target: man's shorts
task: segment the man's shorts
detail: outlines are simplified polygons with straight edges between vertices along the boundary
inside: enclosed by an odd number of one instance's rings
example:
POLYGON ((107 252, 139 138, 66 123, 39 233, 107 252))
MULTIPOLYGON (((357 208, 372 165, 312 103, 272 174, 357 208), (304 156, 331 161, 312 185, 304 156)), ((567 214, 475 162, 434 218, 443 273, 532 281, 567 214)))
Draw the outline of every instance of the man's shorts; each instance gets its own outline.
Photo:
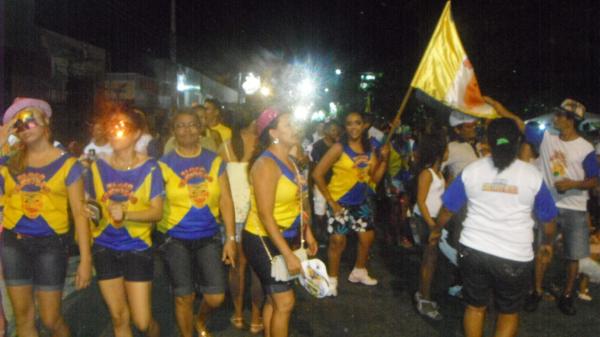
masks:
POLYGON ((224 294, 226 286, 226 273, 225 266, 221 260, 223 248, 220 233, 214 236, 195 240, 183 240, 167 236, 164 238, 164 242, 160 245, 159 250, 165 262, 170 279, 172 283, 174 296, 185 296, 194 293, 194 282, 196 278, 199 286, 199 291, 204 294, 224 294))
POLYGON ((2 265, 6 286, 18 286, 31 285, 38 291, 59 291, 63 289, 67 271, 68 257, 68 237, 65 235, 54 235, 43 237, 37 237, 22 235, 6 229, 2 232, 2 265))
POLYGON ((350 231, 361 232, 365 232, 373 229, 373 211, 367 200, 363 203, 358 205, 341 205, 344 209, 343 215, 337 216, 334 215, 332 209, 328 206, 327 213, 327 231, 331 234, 347 235, 350 231))
POLYGON ((484 307, 488 305, 491 293, 493 293, 495 307, 501 313, 507 314, 518 313, 522 307, 530 285, 533 265, 532 261, 526 262, 513 261, 495 256, 461 245, 459 249, 459 265, 463 282, 463 289, 462 293, 466 303, 474 307, 484 307))
POLYGON ((149 248, 144 250, 124 251, 120 251, 116 250, 96 244, 92 246, 93 261, 98 280, 108 280, 123 277, 126 281, 141 282, 147 282, 152 281, 154 273, 154 268, 153 249, 149 248))
POLYGON ((564 258, 570 260, 579 260, 589 256, 590 252, 589 235, 589 229, 587 219, 587 212, 559 208, 559 214, 556 220, 559 229, 563 236, 564 248, 564 258))

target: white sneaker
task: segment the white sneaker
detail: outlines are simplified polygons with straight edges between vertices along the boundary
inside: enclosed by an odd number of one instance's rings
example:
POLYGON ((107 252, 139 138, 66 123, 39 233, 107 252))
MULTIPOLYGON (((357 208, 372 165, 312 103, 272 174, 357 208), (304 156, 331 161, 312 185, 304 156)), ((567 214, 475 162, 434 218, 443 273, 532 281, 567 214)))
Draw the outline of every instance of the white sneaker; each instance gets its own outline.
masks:
POLYGON ((378 283, 377 279, 371 278, 368 274, 367 269, 362 269, 354 268, 348 278, 348 282, 349 281, 353 283, 361 283, 365 285, 372 286, 377 285, 378 283))
POLYGON ((330 296, 335 297, 338 295, 337 288, 338 282, 338 278, 336 277, 331 277, 330 275, 330 296))

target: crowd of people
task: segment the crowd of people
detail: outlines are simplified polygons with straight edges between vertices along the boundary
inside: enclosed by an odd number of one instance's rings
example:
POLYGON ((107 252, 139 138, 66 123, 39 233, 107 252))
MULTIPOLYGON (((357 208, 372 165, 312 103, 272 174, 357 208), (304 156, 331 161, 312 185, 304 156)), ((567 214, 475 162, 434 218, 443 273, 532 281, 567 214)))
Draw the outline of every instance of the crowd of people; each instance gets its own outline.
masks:
POLYGON ((273 278, 273 259, 281 256, 290 275, 302 274, 302 260, 293 251, 305 246, 309 256, 316 255, 320 245, 326 249, 330 296, 338 296, 341 259, 350 235, 356 235, 356 259, 347 281, 372 287, 379 282, 368 270, 369 254, 375 242, 419 248, 422 255, 418 286, 413 297, 416 310, 428 319, 443 320, 433 287, 440 253, 454 268, 450 293, 462 296, 466 305, 463 324, 466 337, 481 336, 491 295, 497 312, 496 336, 516 336, 520 309, 535 311, 544 294, 544 275, 558 246, 566 262, 564 287, 556 299, 561 313, 575 315, 574 296, 589 301, 588 283, 600 280, 598 240, 589 211, 598 208, 587 201, 596 192, 599 169, 596 149, 578 132, 586 107, 569 98, 553 110, 554 133, 526 123, 494 99, 485 97, 501 117, 484 121, 454 110, 449 116, 449 127, 415 130, 395 119, 386 126, 387 135, 373 125, 372 117, 353 110, 336 119, 314 124, 314 134, 285 110, 269 108, 260 113, 240 112, 228 124, 216 99, 172 113, 168 137, 152 137, 144 111, 118 103, 99 113, 91 128, 91 140, 81 153, 72 153, 52 140, 51 105, 36 98, 17 98, 4 114, 0 135, 0 179, 2 214, 2 269, 19 336, 37 336, 34 311, 53 336, 71 336, 60 310, 70 244, 75 240, 80 257, 76 275, 76 289, 87 288, 94 276, 111 317, 115 337, 132 336, 132 326, 149 337, 160 337, 160 328, 151 311, 155 256, 160 256, 170 280, 177 326, 181 336, 212 336, 207 327, 212 312, 223 304, 228 292, 233 303, 232 326, 269 337, 287 336, 295 301, 293 281, 273 278), (250 283, 251 315, 248 323, 243 316, 246 285, 250 283), (194 310, 198 292, 202 295, 198 310, 194 310))

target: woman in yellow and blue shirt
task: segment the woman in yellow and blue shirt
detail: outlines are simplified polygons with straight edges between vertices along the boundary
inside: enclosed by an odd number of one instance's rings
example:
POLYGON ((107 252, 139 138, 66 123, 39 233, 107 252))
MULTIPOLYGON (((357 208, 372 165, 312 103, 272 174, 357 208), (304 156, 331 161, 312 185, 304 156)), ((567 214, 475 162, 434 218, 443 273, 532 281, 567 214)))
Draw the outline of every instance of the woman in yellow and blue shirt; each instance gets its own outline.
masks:
POLYGON ((9 134, 15 134, 20 140, 13 153, 3 158, 0 163, 0 187, 3 205, 2 262, 4 277, 16 320, 17 335, 22 336, 37 336, 34 313, 34 292, 43 325, 55 336, 71 336, 61 314, 62 293, 68 265, 69 228, 68 207, 72 210, 80 253, 80 263, 76 273, 75 284, 77 290, 88 286, 91 278, 90 234, 85 211, 84 199, 83 168, 76 159, 52 145, 50 127, 51 108, 45 101, 29 98, 17 98, 4 114, 3 125, 0 129, 0 147, 6 144, 9 134))
POLYGON ((160 336, 159 327, 151 314, 151 292, 154 266, 151 235, 153 223, 162 218, 164 187, 160 168, 155 160, 135 151, 135 145, 142 133, 143 121, 140 115, 128 107, 116 107, 104 124, 109 136, 109 141, 113 149, 113 155, 98 158, 91 166, 87 184, 88 195, 100 205, 102 215, 98 224, 93 230, 93 257, 100 290, 110 312, 115 336, 131 336, 130 319, 136 328, 150 337, 160 336))
POLYGON ((349 277, 349 281, 369 285, 377 285, 377 280, 369 277, 366 267, 369 249, 374 239, 372 212, 368 199, 375 187, 385 174, 389 150, 389 144, 382 146, 379 151, 381 158, 377 156, 366 134, 365 124, 360 113, 352 112, 345 117, 345 134, 341 137, 341 142, 333 145, 319 162, 313 172, 312 176, 319 189, 327 201, 329 206, 327 213, 328 219, 328 230, 331 234, 328 251, 329 264, 328 269, 330 277, 332 295, 337 296, 337 284, 340 260, 346 244, 346 234, 352 230, 358 233, 358 249, 356 261, 352 272, 349 277), (324 177, 331 168, 333 174, 328 185, 324 177))
MULTIPOLYGON (((289 322, 295 300, 291 282, 276 281, 271 275, 271 265, 270 256, 283 255, 289 274, 293 275, 302 272, 299 258, 292 253, 293 238, 298 237, 301 223, 301 217, 309 218, 300 212, 303 207, 308 211, 308 202, 305 184, 289 154, 298 141, 297 133, 293 126, 290 114, 281 114, 273 109, 267 109, 259 117, 256 124, 260 142, 259 156, 251 162, 250 178, 251 184, 251 207, 242 236, 242 246, 249 263, 260 279, 267 296, 263 309, 265 336, 280 337, 288 336, 289 322)), ((309 224, 303 225, 309 255, 315 255, 318 247, 309 224)))
POLYGON ((192 337, 194 327, 199 336, 208 336, 206 321, 209 313, 223 303, 227 281, 224 263, 234 265, 235 253, 235 235, 234 212, 227 174, 221 157, 199 145, 200 130, 201 124, 198 116, 193 110, 182 110, 174 117, 171 126, 176 142, 176 148, 159 159, 164 178, 166 195, 163 219, 158 223, 158 230, 162 235, 163 242, 160 247, 171 279, 175 301, 175 314, 181 337, 192 337), (200 289, 203 297, 197 318, 194 323, 193 307, 195 298, 193 270, 197 270, 200 289), (222 245, 219 218, 225 224, 226 244, 222 245))

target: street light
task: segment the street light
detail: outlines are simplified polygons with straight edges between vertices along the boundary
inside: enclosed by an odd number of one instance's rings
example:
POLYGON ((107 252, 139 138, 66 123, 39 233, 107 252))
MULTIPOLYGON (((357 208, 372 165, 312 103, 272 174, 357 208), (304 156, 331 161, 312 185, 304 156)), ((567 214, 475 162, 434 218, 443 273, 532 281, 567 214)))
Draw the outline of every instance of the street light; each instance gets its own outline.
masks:
POLYGON ((252 73, 249 73, 249 74, 245 76, 245 80, 242 85, 242 88, 247 95, 252 95, 254 94, 261 89, 261 83, 260 76, 257 76, 252 73))
POLYGON ((339 76, 342 74, 342 70, 338 68, 336 69, 335 70, 335 74, 339 76))

